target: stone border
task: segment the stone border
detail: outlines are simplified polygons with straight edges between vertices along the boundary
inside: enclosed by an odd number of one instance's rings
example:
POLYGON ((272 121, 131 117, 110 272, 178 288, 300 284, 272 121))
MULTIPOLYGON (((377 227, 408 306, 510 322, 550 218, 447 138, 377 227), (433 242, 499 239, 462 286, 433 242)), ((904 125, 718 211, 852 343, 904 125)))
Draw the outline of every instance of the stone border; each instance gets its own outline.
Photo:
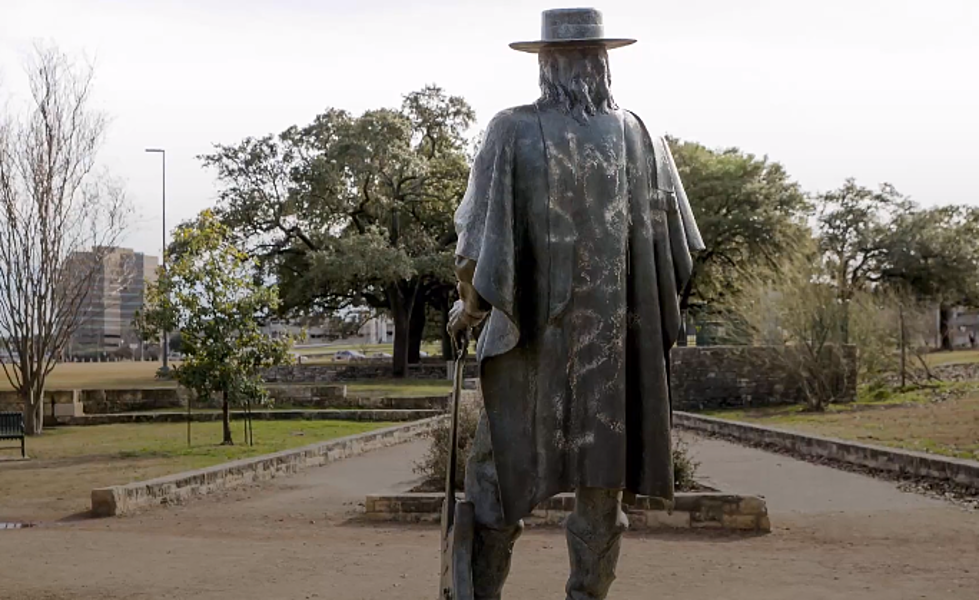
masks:
POLYGON ((676 427, 734 441, 742 444, 781 452, 811 460, 817 459, 831 463, 862 468, 901 479, 920 479, 961 486, 979 494, 979 462, 866 444, 832 438, 804 434, 793 431, 680 412, 673 412, 673 423, 676 427))
MULTIPOLYGON (((714 493, 677 493, 672 512, 661 499, 639 496, 633 505, 626 507, 631 529, 645 531, 669 529, 707 529, 766 533, 771 531, 766 502, 762 497, 714 493)), ((368 520, 384 522, 432 523, 439 522, 444 493, 405 493, 389 495, 367 495, 365 503, 365 515, 368 520)), ((560 526, 574 508, 574 494, 560 494, 539 505, 525 521, 528 526, 560 526)))
MULTIPOLYGON (((257 420, 327 420, 369 422, 385 421, 390 422, 416 421, 440 415, 445 411, 432 409, 313 409, 309 410, 252 410, 252 417, 257 420)), ((56 423, 61 426, 80 426, 139 423, 187 423, 187 412, 173 411, 171 412, 141 412, 87 415, 59 418, 56 423)), ((223 414, 219 411, 200 411, 191 413, 191 422, 208 422, 221 421, 223 414)), ((239 420, 244 415, 244 411, 232 411, 231 416, 232 420, 239 420)))
POLYGON ((146 481, 91 490, 91 512, 93 516, 117 516, 130 514, 155 505, 176 503, 198 496, 251 483, 267 480, 283 474, 292 474, 309 467, 318 466, 377 449, 411 441, 433 429, 445 417, 441 416, 336 439, 256 457, 229 462, 198 470, 185 472, 146 481))

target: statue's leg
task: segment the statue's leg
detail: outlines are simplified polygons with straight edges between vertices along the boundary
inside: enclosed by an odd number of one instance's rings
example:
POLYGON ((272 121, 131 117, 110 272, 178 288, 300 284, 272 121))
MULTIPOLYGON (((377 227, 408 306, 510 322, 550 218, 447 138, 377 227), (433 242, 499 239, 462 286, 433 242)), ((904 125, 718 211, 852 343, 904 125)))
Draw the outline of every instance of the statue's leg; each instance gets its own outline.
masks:
POLYGON ((615 570, 619 554, 622 534, 628 526, 628 521, 621 507, 621 491, 593 488, 579 488, 576 493, 575 511, 568 518, 566 527, 571 566, 571 574, 566 588, 568 600, 601 600, 605 598, 615 577, 615 570))
POLYGON ((510 568, 513 545, 522 530, 522 524, 507 527, 504 521, 487 417, 484 413, 481 417, 472 449, 467 462, 465 488, 467 499, 475 504, 475 537, 473 547, 473 583, 475 600, 498 600, 510 568))

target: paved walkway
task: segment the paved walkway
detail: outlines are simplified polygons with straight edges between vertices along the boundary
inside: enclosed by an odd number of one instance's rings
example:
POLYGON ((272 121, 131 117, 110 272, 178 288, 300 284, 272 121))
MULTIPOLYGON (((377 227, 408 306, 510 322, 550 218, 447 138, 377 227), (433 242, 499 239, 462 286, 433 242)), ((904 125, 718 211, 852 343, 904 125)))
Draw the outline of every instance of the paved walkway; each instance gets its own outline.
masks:
MULTIPOLYGON (((423 444, 413 443, 371 453, 250 488, 218 494, 180 507, 154 509, 138 517, 81 521, 62 525, 0 532, 1 596, 22 600, 121 599, 283 600, 312 598, 346 600, 424 599, 436 595, 439 535, 432 526, 374 526, 351 520, 367 492, 404 490, 415 479, 409 466, 426 450, 423 444)), ((704 476, 721 489, 762 494, 768 499, 775 531, 772 535, 750 536, 709 533, 631 534, 627 537, 611 599, 634 599, 815 600, 974 599, 979 588, 979 516, 924 497, 901 493, 888 483, 718 441, 694 439, 692 446, 704 476)), ((568 561, 562 531, 533 529, 520 540, 506 598, 561 598, 568 561)))
POLYGON ((901 492, 893 483, 802 461, 789 457, 718 440, 695 437, 688 434, 680 434, 689 442, 692 456, 700 464, 698 475, 705 483, 723 491, 760 495, 766 498, 770 514, 777 515, 786 513, 805 514, 905 510, 944 507, 945 503, 919 495, 901 492))

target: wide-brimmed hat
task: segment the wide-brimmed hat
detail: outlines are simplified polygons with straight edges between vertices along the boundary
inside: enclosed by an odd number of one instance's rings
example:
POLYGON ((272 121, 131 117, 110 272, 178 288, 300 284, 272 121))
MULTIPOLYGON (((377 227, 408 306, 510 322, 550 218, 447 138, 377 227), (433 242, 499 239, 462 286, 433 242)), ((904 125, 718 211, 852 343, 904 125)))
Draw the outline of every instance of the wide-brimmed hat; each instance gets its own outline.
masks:
POLYGON ((510 47, 516 50, 531 53, 538 53, 543 47, 569 45, 600 45, 610 49, 626 46, 635 43, 635 39, 605 37, 602 13, 598 10, 591 8, 574 8, 545 10, 542 14, 541 40, 511 43, 510 47))

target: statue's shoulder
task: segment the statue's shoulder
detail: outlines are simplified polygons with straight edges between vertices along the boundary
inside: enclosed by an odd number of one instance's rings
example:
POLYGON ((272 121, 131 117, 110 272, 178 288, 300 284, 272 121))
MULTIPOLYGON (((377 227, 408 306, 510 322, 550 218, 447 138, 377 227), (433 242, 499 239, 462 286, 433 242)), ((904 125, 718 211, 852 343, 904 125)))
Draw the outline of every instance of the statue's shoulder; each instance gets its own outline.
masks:
POLYGON ((646 138, 652 140, 652 136, 641 118, 633 111, 622 109, 623 118, 626 131, 646 138))
POLYGON ((499 111, 491 120, 487 130, 487 134, 495 133, 498 134, 506 133, 512 135, 527 131, 536 131, 539 126, 536 107, 532 104, 528 104, 509 108, 499 111))

